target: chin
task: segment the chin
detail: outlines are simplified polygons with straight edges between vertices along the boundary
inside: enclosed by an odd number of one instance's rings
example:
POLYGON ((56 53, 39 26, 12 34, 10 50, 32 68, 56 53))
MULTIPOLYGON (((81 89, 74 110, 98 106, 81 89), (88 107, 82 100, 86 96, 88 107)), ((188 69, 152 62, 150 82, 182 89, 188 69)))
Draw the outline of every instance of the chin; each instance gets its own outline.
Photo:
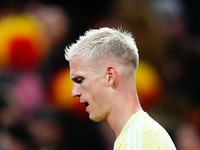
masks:
POLYGON ((92 117, 91 115, 89 116, 90 120, 92 120, 94 122, 99 122, 103 120, 104 119, 102 119, 99 117, 92 117))

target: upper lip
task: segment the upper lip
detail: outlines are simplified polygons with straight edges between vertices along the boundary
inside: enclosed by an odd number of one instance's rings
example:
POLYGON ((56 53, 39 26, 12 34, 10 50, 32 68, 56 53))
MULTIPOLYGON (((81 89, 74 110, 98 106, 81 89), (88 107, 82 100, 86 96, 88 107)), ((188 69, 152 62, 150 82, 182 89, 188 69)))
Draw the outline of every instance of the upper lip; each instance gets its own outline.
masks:
POLYGON ((88 102, 84 101, 80 101, 80 103, 85 105, 87 107, 89 105, 88 102))

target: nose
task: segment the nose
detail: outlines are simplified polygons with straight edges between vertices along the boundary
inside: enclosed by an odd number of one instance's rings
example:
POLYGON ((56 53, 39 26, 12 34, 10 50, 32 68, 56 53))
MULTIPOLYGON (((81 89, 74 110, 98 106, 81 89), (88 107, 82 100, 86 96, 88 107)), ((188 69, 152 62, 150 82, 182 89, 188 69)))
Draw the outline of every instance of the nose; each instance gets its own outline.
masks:
POLYGON ((78 86, 75 82, 73 85, 72 93, 72 97, 80 97, 81 93, 80 95, 80 89, 79 91, 78 86))

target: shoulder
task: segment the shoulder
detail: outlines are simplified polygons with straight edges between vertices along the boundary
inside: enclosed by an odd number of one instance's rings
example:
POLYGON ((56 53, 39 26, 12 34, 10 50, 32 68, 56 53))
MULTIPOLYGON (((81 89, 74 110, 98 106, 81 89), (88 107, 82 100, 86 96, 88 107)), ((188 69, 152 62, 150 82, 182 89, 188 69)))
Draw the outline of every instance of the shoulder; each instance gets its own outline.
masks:
POLYGON ((169 150, 173 150, 176 148, 175 147, 170 137, 165 129, 157 122, 149 116, 146 112, 142 111, 140 111, 132 116, 124 127, 121 133, 117 139, 116 140, 114 146, 123 148, 134 147, 139 149, 139 148, 143 147, 143 149, 155 149, 159 148, 169 150))
POLYGON ((148 150, 148 146, 151 145, 155 147, 153 148, 159 148, 165 150, 174 150, 176 149, 172 140, 167 131, 156 121, 152 118, 146 113, 145 114, 143 119, 142 130, 142 139, 144 147, 146 146, 148 150))

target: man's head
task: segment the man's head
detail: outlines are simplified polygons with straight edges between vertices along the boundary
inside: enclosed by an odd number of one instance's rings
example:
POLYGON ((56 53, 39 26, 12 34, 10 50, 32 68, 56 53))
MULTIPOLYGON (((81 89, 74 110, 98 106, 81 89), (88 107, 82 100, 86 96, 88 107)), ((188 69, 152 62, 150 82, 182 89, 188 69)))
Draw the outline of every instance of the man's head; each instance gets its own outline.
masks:
POLYGON ((114 100, 120 97, 122 99, 127 98, 121 95, 128 95, 133 92, 127 93, 128 89, 135 89, 134 85, 135 81, 134 79, 135 75, 138 65, 138 51, 133 38, 130 33, 124 32, 120 30, 113 29, 107 28, 102 28, 98 30, 91 30, 87 32, 84 36, 81 36, 77 42, 66 49, 65 57, 70 63, 70 76, 74 83, 72 93, 72 97, 79 97, 81 103, 85 104, 86 110, 89 114, 90 119, 94 121, 98 121, 105 120, 116 105, 120 101, 114 100))

